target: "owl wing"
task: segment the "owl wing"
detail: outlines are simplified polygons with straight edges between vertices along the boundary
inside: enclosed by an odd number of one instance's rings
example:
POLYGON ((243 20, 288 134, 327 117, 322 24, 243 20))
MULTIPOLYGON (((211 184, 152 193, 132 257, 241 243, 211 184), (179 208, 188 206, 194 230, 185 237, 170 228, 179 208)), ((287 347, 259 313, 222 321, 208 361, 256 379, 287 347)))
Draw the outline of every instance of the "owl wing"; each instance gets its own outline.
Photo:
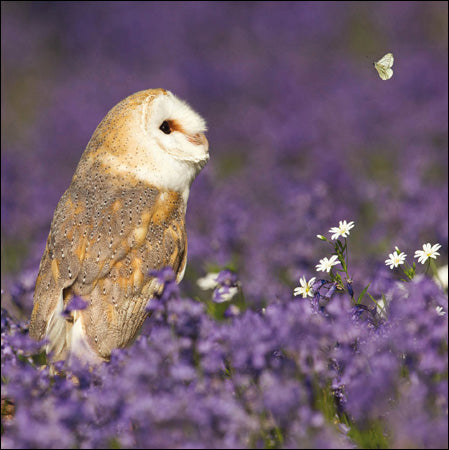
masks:
POLYGON ((111 184, 102 191, 101 184, 90 183, 87 189, 75 181, 62 197, 55 212, 36 284, 35 301, 30 327, 30 336, 41 340, 46 334, 53 343, 52 350, 57 354, 60 346, 70 346, 66 323, 62 325, 58 314, 73 296, 78 295, 89 303, 85 310, 75 312, 75 318, 81 318, 83 323, 82 329, 91 347, 103 357, 107 358, 112 348, 125 346, 135 338, 146 316, 145 307, 148 301, 159 288, 157 281, 147 273, 151 270, 171 266, 179 278, 184 269, 186 260, 186 241, 182 200, 179 194, 164 192, 141 182, 132 187, 118 186, 111 184))
POLYGON ((80 205, 74 208, 73 200, 69 189, 62 196, 58 204, 53 217, 46 245, 40 264, 34 295, 34 304, 29 328, 30 336, 37 340, 43 339, 48 333, 48 326, 52 327, 54 321, 58 322, 58 317, 63 309, 63 294, 65 289, 73 285, 80 270, 81 262, 71 250, 74 243, 80 241, 80 233, 81 227, 77 226, 77 215, 81 209, 80 205))

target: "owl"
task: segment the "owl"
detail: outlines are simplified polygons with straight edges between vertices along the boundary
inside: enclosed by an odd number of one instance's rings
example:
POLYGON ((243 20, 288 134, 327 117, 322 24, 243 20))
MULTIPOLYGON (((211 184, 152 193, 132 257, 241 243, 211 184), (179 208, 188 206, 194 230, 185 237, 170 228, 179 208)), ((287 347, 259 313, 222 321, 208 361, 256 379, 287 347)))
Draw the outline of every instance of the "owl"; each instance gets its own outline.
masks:
POLYGON ((73 356, 91 363, 109 360, 112 349, 126 347, 135 340, 147 316, 146 305, 160 288, 156 277, 149 275, 151 271, 171 266, 179 284, 186 269, 187 246, 185 216, 191 183, 208 161, 209 153, 205 121, 184 102, 168 91, 161 89, 153 89, 138 92, 124 99, 109 111, 96 129, 81 157, 70 185, 59 201, 53 217, 44 253, 41 260, 34 295, 34 303, 29 330, 31 337, 37 340, 47 339, 46 351, 52 354, 53 360, 70 360, 73 356), (62 314, 73 297, 81 297, 87 304, 86 308, 62 314))

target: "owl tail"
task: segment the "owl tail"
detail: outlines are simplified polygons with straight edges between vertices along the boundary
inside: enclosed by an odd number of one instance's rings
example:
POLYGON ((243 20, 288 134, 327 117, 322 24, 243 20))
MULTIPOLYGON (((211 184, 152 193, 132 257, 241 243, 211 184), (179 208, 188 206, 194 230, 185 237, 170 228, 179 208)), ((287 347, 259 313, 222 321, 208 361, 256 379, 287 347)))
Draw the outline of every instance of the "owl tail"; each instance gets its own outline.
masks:
POLYGON ((79 311, 74 311, 69 318, 63 315, 64 308, 63 293, 62 290, 56 307, 51 315, 46 327, 46 336, 48 343, 45 349, 47 354, 51 354, 51 360, 54 362, 62 360, 66 360, 69 364, 75 358, 90 364, 97 364, 105 360, 98 356, 89 345, 83 325, 83 317, 79 311))
POLYGON ((65 360, 67 355, 68 350, 67 339, 69 334, 68 325, 72 326, 62 315, 64 306, 63 303, 63 292, 61 289, 61 294, 58 300, 56 307, 51 314, 49 320, 48 320, 45 334, 48 342, 45 348, 47 354, 51 353, 53 361, 65 360))

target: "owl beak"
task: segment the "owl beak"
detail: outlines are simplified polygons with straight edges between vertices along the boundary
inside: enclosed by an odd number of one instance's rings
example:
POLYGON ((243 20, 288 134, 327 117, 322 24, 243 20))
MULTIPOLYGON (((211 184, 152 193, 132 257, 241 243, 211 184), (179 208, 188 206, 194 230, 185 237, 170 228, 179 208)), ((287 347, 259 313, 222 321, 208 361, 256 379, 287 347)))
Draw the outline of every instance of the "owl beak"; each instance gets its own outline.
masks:
POLYGON ((189 135, 187 139, 188 139, 192 144, 201 146, 205 148, 205 151, 209 150, 208 149, 208 141, 204 133, 198 133, 194 135, 189 135))

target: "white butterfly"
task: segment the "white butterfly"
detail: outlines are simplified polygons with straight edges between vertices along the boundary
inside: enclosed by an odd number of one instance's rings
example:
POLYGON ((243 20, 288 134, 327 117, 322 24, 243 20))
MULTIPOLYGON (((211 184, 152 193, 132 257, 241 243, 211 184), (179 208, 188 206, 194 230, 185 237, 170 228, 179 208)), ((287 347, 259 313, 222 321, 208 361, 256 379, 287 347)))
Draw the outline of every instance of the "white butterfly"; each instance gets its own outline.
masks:
POLYGON ((387 53, 386 55, 382 57, 379 61, 373 63, 379 75, 382 80, 386 80, 390 79, 393 75, 393 71, 391 67, 392 67, 394 62, 394 58, 392 53, 387 53))

